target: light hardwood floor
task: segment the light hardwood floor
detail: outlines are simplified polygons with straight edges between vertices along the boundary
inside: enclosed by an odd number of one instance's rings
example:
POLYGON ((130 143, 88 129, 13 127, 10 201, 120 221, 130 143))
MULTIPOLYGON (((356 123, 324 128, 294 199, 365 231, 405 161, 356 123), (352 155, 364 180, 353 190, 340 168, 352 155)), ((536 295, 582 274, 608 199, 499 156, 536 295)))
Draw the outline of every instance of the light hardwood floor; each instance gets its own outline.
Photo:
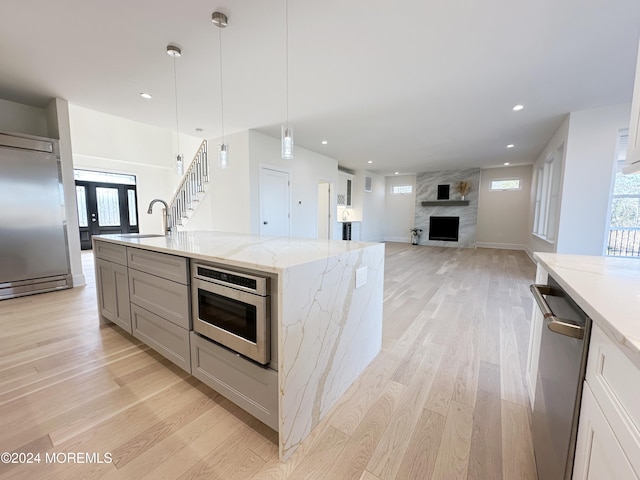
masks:
POLYGON ((0 452, 41 453, 41 464, 0 464, 0 479, 195 479, 454 479, 503 480, 536 478, 529 424, 529 407, 523 380, 532 302, 527 288, 534 278, 534 265, 523 252, 485 249, 452 249, 389 243, 386 248, 383 350, 287 463, 277 461, 277 434, 116 327, 98 326, 92 256, 83 253, 87 287, 0 302, 0 452), (112 456, 112 463, 71 463, 69 454, 84 453, 112 456), (64 463, 46 463, 46 454, 53 455, 64 463))

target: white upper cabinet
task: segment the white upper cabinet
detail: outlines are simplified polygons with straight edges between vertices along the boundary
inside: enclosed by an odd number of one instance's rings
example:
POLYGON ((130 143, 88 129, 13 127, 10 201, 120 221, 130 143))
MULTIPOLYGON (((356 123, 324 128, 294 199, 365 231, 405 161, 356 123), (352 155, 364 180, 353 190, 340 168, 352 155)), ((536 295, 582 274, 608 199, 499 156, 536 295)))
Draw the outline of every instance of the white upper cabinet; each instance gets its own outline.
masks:
POLYGON ((627 152, 626 165, 623 172, 628 174, 640 172, 640 45, 638 51, 638 60, 636 66, 636 70, 632 105, 629 129, 628 149, 627 152))

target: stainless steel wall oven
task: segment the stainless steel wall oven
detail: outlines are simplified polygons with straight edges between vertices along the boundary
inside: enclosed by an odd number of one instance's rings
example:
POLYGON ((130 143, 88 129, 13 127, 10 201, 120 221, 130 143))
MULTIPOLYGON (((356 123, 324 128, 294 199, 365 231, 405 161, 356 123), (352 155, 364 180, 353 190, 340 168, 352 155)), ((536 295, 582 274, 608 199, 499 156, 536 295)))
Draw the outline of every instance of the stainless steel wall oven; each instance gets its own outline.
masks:
POLYGON ((256 362, 266 366, 270 361, 271 332, 270 317, 270 278, 220 268, 213 266, 193 262, 192 267, 193 325, 194 331, 256 362))

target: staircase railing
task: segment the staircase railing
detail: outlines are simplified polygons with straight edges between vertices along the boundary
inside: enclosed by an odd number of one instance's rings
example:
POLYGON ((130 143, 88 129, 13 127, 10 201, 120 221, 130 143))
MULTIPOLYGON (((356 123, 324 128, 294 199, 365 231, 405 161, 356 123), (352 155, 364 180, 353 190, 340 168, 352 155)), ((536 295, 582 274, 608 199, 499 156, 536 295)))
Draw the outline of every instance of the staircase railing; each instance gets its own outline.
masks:
POLYGON ((210 172, 207 153, 207 141, 203 140, 189 167, 185 173, 176 191, 169 204, 170 215, 175 226, 183 226, 183 219, 188 219, 200 197, 206 191, 205 187, 210 181, 210 172))

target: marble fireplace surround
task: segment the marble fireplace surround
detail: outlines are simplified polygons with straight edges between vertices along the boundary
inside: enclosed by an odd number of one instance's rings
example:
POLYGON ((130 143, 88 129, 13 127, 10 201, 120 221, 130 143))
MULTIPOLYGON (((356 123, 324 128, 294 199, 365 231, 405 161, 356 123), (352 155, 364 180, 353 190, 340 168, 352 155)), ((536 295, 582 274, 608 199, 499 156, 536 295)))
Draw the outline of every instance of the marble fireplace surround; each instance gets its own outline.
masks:
POLYGON ((453 170, 419 173, 416 177, 416 201, 414 226, 423 230, 419 244, 436 246, 464 248, 474 248, 476 244, 477 214, 480 178, 480 168, 453 170), (429 220, 430 216, 447 217, 459 217, 459 236, 458 241, 451 241, 429 240, 429 220), (472 182, 472 187, 470 191, 465 197, 465 201, 469 201, 468 205, 446 205, 447 200, 441 200, 444 204, 433 206, 423 206, 421 202, 437 202, 438 185, 450 185, 450 200, 460 200, 460 196, 455 191, 455 183, 466 180, 472 182))

